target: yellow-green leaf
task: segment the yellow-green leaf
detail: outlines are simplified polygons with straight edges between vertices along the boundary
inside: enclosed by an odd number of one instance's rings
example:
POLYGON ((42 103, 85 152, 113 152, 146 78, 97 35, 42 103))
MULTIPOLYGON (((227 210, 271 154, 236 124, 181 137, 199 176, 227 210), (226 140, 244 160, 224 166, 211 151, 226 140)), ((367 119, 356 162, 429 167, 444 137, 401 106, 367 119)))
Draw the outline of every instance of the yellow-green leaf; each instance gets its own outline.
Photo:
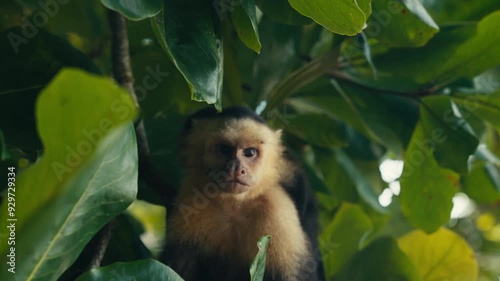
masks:
POLYGON ((452 231, 445 228, 440 228, 439 230, 430 235, 418 230, 413 231, 400 238, 398 241, 399 248, 406 254, 418 269, 422 277, 422 281, 440 281, 444 280, 463 281, 476 281, 478 276, 478 265, 473 251, 464 239, 452 231))
POLYGON ((359 206, 348 203, 344 203, 337 212, 334 219, 325 228, 319 239, 320 247, 322 254, 327 278, 331 278, 359 249, 363 239, 373 226, 371 220, 359 206))
POLYGON ((371 6, 369 0, 339 0, 335 1, 325 0, 288 0, 292 7, 300 13, 311 18, 316 22, 332 32, 344 35, 354 35, 360 32, 365 25, 367 19, 371 13, 371 6))

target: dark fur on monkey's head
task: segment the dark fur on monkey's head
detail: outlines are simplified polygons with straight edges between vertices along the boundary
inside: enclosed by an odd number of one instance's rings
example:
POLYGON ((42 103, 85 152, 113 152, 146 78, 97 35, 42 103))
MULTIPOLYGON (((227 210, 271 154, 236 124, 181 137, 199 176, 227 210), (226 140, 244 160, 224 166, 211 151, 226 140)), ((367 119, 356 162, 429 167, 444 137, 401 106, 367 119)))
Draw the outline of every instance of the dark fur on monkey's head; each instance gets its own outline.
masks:
POLYGON ((185 133, 191 130, 193 126, 193 120, 204 119, 238 119, 249 118, 257 122, 263 124, 267 124, 262 118, 249 108, 241 106, 233 106, 231 107, 224 108, 222 112, 218 112, 214 107, 208 107, 204 109, 198 111, 189 117, 185 124, 184 129, 184 133, 185 133))

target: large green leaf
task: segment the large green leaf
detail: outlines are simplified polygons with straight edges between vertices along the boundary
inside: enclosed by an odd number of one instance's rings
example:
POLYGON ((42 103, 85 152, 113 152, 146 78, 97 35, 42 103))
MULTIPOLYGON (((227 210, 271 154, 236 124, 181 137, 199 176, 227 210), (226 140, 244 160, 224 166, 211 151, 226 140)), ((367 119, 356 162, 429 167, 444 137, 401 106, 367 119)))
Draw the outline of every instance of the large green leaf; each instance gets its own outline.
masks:
POLYGON ((464 111, 464 114, 468 115, 473 114, 490 123, 495 127, 500 128, 500 91, 496 91, 490 94, 478 94, 474 93, 464 94, 453 94, 452 97, 453 101, 464 111))
MULTIPOLYGON (((253 52, 247 52, 251 49, 248 49, 237 39, 235 37, 232 29, 227 22, 224 25, 224 66, 223 90, 222 101, 224 106, 243 105, 245 104, 245 97, 248 99, 251 95, 244 96, 244 85, 248 86, 250 83, 243 83, 243 74, 250 78, 252 70, 251 67, 247 67, 244 63, 239 63, 238 59, 242 58, 251 65, 257 53, 253 52)), ((245 88, 248 90, 249 86, 245 88)))
POLYGON ((374 187, 368 179, 366 174, 362 173, 358 167, 346 153, 340 149, 335 149, 335 153, 337 160, 346 172, 350 177, 352 181, 355 185, 359 195, 367 204, 375 210, 381 213, 385 213, 388 211, 383 208, 380 204, 378 200, 378 195, 375 191, 374 187))
POLYGON ((409 258, 398 248, 398 244, 393 238, 387 237, 383 237, 374 241, 355 256, 345 269, 337 276, 332 280, 337 281, 364 281, 373 280, 396 281, 421 281, 425 280, 420 275, 418 270, 409 258))
POLYGON ((326 204, 335 206, 343 202, 348 202, 355 203, 359 201, 359 196, 355 185, 349 175, 336 159, 336 155, 331 150, 325 149, 318 150, 315 155, 315 161, 321 173, 325 185, 326 184, 331 195, 326 203, 326 204))
POLYGON ((121 280, 125 281, 132 280, 141 280, 170 281, 182 281, 184 280, 176 273, 172 269, 158 261, 151 259, 144 259, 131 262, 120 262, 107 266, 93 269, 79 277, 76 281, 98 281, 121 280))
POLYGON ((423 281, 449 280, 460 281, 476 281, 478 276, 478 266, 474 252, 464 239, 457 234, 445 228, 441 228, 436 232, 430 235, 418 230, 413 231, 398 239, 399 248, 404 252, 419 271, 423 281))
POLYGON ((439 30, 439 28, 419 1, 401 1, 401 2, 389 0, 372 0, 373 11, 367 24, 368 26, 365 32, 368 36, 376 39, 392 47, 417 47, 425 45, 429 39, 433 37, 439 30))
POLYGON ((363 240, 372 229, 373 225, 369 218, 359 206, 348 203, 343 203, 337 212, 334 218, 324 229, 320 236, 319 241, 325 267, 326 275, 328 280, 340 270, 360 248, 364 241, 363 240))
POLYGON ((260 54, 261 46, 258 30, 256 13, 255 0, 242 0, 241 5, 237 5, 231 13, 233 24, 239 37, 244 44, 251 49, 260 54))
POLYGON ((450 169, 462 174, 468 173, 468 158, 476 149, 479 142, 475 137, 464 128, 464 120, 456 116, 453 110, 450 97, 446 96, 431 96, 422 99, 421 111, 421 119, 425 134, 424 140, 432 140, 427 142, 431 147, 435 159, 441 167, 450 169))
MULTIPOLYGON (((378 61, 375 63, 377 76, 375 76, 368 62, 361 65, 351 65, 342 70, 342 74, 346 79, 376 90, 383 90, 399 92, 403 94, 406 93, 409 97, 413 93, 419 91, 422 87, 422 85, 414 81, 413 82, 413 77, 408 77, 403 73, 395 73, 389 68, 380 68, 379 65, 382 62, 378 61)), ((345 51, 343 51, 342 56, 349 60, 350 58, 352 50, 352 46, 346 45, 345 51)), ((344 44, 353 44, 351 40, 346 40, 344 44)))
POLYGON ((493 204, 500 202, 500 187, 497 181, 500 175, 499 169, 492 163, 475 163, 472 168, 469 174, 462 178, 462 183, 463 191, 471 198, 480 203, 493 204))
POLYGON ((326 114, 336 120, 342 121, 348 124, 352 127, 366 135, 370 135, 369 129, 364 124, 363 120, 333 88, 329 81, 321 79, 309 87, 306 87, 302 92, 306 94, 294 97, 287 100, 287 104, 290 104, 294 109, 303 114, 305 113, 326 114))
POLYGON ((264 277, 266 266, 267 249, 271 238, 271 236, 267 235, 269 236, 264 236, 259 239, 257 243, 258 251, 251 265, 250 270, 251 281, 262 281, 264 277))
POLYGON ((495 49, 500 43, 500 31, 498 27, 500 24, 500 11, 496 11, 483 18, 477 25, 477 32, 475 36, 459 47, 451 59, 448 60, 442 67, 440 75, 441 79, 444 80, 462 76, 469 77, 473 77, 488 69, 500 65, 500 53, 495 49))
POLYGON ((286 101, 296 109, 302 112, 324 113, 333 118, 344 122, 371 139, 391 149, 397 153, 401 151, 409 138, 415 120, 411 108, 412 104, 403 104, 398 102, 394 98, 385 96, 383 92, 367 89, 350 84, 345 83, 339 84, 334 81, 330 85, 323 83, 313 88, 309 88, 304 91, 308 95, 290 99, 286 101), (332 84, 337 88, 335 89, 331 86, 332 84))
POLYGON ((154 16, 160 12, 164 5, 165 0, 141 0, 131 1, 109 0, 101 0, 102 4, 108 8, 119 12, 126 17, 131 20, 142 20, 154 16))
POLYGON ((334 2, 326 0, 317 0, 313 1, 305 0, 289 0, 292 7, 300 13, 311 18, 316 22, 332 32, 345 35, 354 35, 361 32, 371 12, 371 5, 369 0, 339 0, 334 2))
POLYGON ((204 101, 210 104, 215 104, 216 108, 221 109, 221 98, 223 74, 223 47, 219 19, 213 11, 213 7, 209 1, 197 0, 188 1, 178 0, 166 0, 164 12, 156 16, 152 23, 157 31, 157 38, 163 46, 167 47, 168 55, 185 78, 191 91, 191 99, 198 101, 204 101))
POLYGON ((457 191, 458 177, 455 173, 449 170, 441 168, 433 157, 433 153, 432 146, 440 140, 441 135, 430 135, 435 138, 430 138, 426 137, 422 123, 420 121, 415 129, 411 140, 404 157, 404 167, 402 175, 400 179, 401 185, 401 191, 400 196, 402 213, 406 216, 408 221, 415 226, 429 233, 434 231, 449 220, 452 208, 452 198, 457 191))
POLYGON ((411 127, 410 126, 413 122, 400 118, 398 110, 396 106, 392 106, 391 97, 384 96, 383 93, 346 83, 340 84, 333 82, 333 84, 349 106, 362 121, 364 128, 371 134, 367 135, 397 153, 401 151, 404 146, 405 141, 404 139, 411 127))
POLYGON ((438 1, 434 0, 421 0, 422 3, 433 17, 440 25, 452 22, 463 21, 470 21, 479 20, 488 14, 492 11, 500 9, 500 2, 496 0, 487 0, 465 1, 459 3, 455 0, 442 0, 438 1))
POLYGON ((433 82, 431 83, 447 82, 462 77, 474 77, 484 71, 500 64, 500 53, 496 52, 496 47, 500 41, 500 30, 497 28, 500 23, 500 11, 492 13, 483 19, 476 25, 460 25, 444 28, 432 39, 424 47, 417 49, 395 49, 375 59, 375 64, 378 70, 386 71, 395 74, 401 74, 423 84, 433 82))
POLYGON ((173 111, 183 113, 198 107, 204 107, 207 105, 191 100, 189 87, 182 75, 166 54, 165 56, 166 46, 163 48, 160 44, 163 40, 156 43, 153 40, 148 43, 144 44, 155 37, 154 29, 151 28, 151 24, 156 19, 151 17, 150 21, 132 21, 127 24, 128 34, 130 45, 130 58, 135 81, 134 88, 137 99, 141 107, 141 114, 143 118, 148 119, 173 111))
MULTIPOLYGON (((110 79, 95 77, 73 68, 61 72, 43 92, 37 102, 37 125, 45 150, 42 158, 19 175, 17 182, 16 203, 24 208, 17 208, 15 215, 18 247, 15 254, 20 258, 16 268, 16 277, 20 280, 47 279, 54 280, 76 259, 85 245, 104 224, 127 207, 135 198, 137 190, 137 156, 134 130, 131 122, 137 114, 136 107, 128 94, 113 83, 110 79)), ((3 221, 12 216, 3 205, 0 215, 3 221)), ((0 253, 5 254, 7 245, 0 245, 0 253)), ((0 279, 7 280, 3 274, 7 271, 1 271, 0 279)))
POLYGON ((263 47, 259 56, 254 60, 252 78, 252 91, 257 98, 255 102, 261 102, 267 99, 273 90, 295 66, 300 62, 297 58, 297 53, 296 46, 298 43, 301 29, 297 26, 290 26, 274 22, 267 17, 263 17, 259 25, 259 30, 263 47))
POLYGON ((99 71, 90 59, 70 45, 67 41, 60 37, 49 33, 41 29, 34 33, 27 33, 29 27, 8 29, 0 33, 0 51, 3 55, 0 65, 0 111, 0 126, 3 130, 7 145, 29 149, 41 148, 41 144, 36 131, 35 117, 34 113, 36 97, 40 91, 62 67, 78 67, 97 74, 99 71), (26 34, 30 35, 35 37, 26 37, 26 34))
MULTIPOLYGON (((144 229, 142 224, 129 214, 123 212, 113 219, 113 234, 110 240, 103 258, 101 262, 101 266, 106 266, 118 262, 129 262, 142 259, 152 258, 152 254, 140 239, 140 235, 144 233, 144 229), (127 248, 122 246, 127 244, 127 248)), ((75 277, 89 270, 89 263, 95 256, 96 249, 101 242, 103 230, 101 233, 94 236, 85 247, 75 262, 64 273, 57 281, 74 281, 75 277)), ((164 217, 161 218, 163 223, 164 217)))
POLYGON ((265 15, 271 19, 280 23, 292 25, 304 25, 308 24, 312 22, 309 18, 303 16, 290 6, 289 0, 275 0, 271 1, 265 0, 256 0, 256 4, 265 15))
POLYGON ((285 125, 285 130, 304 140, 308 141, 309 143, 324 147, 332 147, 347 146, 345 127, 340 123, 332 119, 325 115, 311 114, 300 114, 294 116, 289 119, 289 123, 285 125))

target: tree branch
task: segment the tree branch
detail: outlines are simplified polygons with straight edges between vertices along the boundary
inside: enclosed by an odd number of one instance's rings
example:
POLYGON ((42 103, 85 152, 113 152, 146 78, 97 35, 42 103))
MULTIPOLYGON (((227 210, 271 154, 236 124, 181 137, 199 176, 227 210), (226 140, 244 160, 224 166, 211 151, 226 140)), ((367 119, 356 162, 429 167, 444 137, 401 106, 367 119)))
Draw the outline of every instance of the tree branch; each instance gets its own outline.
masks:
MULTIPOLYGON (((128 90, 133 99, 137 104, 137 98, 134 89, 134 79, 130 62, 129 45, 125 18, 120 14, 109 9, 109 18, 111 30, 111 39, 113 75, 117 82, 128 90)), ((160 197, 167 209, 168 212, 173 205, 176 195, 176 191, 163 177, 157 170, 152 159, 144 126, 144 122, 141 118, 136 124, 135 129, 138 147, 139 167, 139 178, 145 182, 147 186, 153 189, 160 197)))
MULTIPOLYGON (((134 90, 134 78, 130 61, 129 44, 125 18, 120 14, 112 10, 108 10, 108 15, 111 34, 111 55, 113 75, 115 81, 129 92, 134 101, 138 105, 138 100, 134 90)), ((135 124, 135 130, 138 148, 139 168, 139 178, 143 180, 148 186, 158 193, 168 210, 173 204, 173 200, 175 197, 175 191, 163 178, 156 170, 152 160, 143 121, 141 117, 135 124)), ((99 267, 104 256, 116 224, 116 219, 113 219, 101 229, 96 236, 97 244, 97 249, 89 264, 89 268, 99 267)))
POLYGON ((89 263, 88 270, 95 268, 100 267, 102 261, 106 252, 108 245, 113 234, 113 230, 115 229, 117 222, 115 218, 108 223, 99 231, 97 235, 98 239, 95 252, 91 259, 89 263))

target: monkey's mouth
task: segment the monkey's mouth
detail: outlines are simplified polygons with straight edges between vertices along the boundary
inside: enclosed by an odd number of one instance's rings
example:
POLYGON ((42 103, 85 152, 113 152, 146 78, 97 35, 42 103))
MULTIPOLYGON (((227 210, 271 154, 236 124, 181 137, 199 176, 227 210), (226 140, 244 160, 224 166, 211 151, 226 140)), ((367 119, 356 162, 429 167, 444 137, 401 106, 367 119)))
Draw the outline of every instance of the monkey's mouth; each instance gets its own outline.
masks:
POLYGON ((225 182, 222 190, 229 193, 238 194, 248 191, 250 189, 250 185, 244 181, 237 179, 230 179, 225 182))

